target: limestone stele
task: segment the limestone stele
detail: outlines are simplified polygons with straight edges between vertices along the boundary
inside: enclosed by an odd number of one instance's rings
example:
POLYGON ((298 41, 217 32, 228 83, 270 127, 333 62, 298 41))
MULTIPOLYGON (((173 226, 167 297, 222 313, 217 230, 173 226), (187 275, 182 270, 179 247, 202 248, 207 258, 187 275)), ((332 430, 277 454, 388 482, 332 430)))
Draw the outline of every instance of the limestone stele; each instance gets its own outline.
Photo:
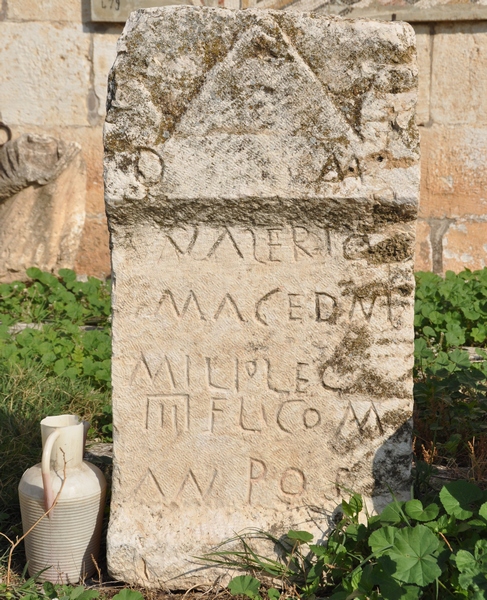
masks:
POLYGON ((153 587, 183 588, 212 582, 219 571, 200 570, 195 558, 245 528, 254 527, 281 534, 291 527, 325 535, 331 514, 348 488, 364 494, 376 508, 389 499, 389 488, 401 494, 410 476, 413 343, 413 240, 418 198, 419 152, 415 115, 417 76, 414 33, 408 24, 355 21, 254 9, 242 11, 182 6, 135 11, 127 22, 110 77, 105 138, 107 211, 111 230, 114 302, 113 342, 114 485, 108 541, 109 570, 116 578, 153 587))

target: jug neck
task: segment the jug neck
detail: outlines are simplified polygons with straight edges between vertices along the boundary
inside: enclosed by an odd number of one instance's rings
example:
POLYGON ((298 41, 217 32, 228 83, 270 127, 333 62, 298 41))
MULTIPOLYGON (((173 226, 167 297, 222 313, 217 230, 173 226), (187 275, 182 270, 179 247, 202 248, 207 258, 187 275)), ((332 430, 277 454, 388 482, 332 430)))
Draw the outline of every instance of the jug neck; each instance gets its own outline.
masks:
POLYGON ((41 421, 41 427, 43 447, 44 448, 48 438, 54 432, 58 433, 50 454, 50 460, 51 468, 57 471, 62 471, 65 465, 67 470, 78 466, 83 462, 84 440, 84 425, 76 415, 61 415, 53 417, 47 417, 41 421))

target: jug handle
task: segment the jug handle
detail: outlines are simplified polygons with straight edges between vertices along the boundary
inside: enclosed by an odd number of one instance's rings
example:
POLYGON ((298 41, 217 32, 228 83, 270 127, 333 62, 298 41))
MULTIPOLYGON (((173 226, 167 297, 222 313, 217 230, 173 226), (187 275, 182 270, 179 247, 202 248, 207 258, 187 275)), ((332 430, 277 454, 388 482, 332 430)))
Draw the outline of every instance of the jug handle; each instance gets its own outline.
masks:
POLYGON ((83 435, 83 458, 86 450, 86 443, 88 431, 90 428, 91 423, 88 421, 84 420, 83 423, 84 432, 83 435))
MULTIPOLYGON (((45 443, 42 455, 41 469, 44 494, 44 508, 45 512, 49 511, 53 504, 55 499, 55 495, 52 486, 50 471, 50 463, 52 450, 55 442, 60 435, 60 431, 53 431, 48 437, 45 443)), ((47 517, 51 518, 51 513, 49 513, 47 517)))

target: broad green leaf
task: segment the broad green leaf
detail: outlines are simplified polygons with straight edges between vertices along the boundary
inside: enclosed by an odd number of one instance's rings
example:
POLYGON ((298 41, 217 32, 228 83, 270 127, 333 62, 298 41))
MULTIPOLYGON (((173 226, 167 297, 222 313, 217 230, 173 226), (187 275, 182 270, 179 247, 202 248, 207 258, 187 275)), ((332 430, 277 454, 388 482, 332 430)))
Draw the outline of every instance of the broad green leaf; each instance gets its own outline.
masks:
MULTIPOLYGON (((71 594, 69 597, 69 600, 93 600, 99 597, 99 593, 95 590, 85 590, 74 599, 71 594)), ((140 600, 140 597, 131 597, 127 599, 125 600, 140 600)), ((131 591, 132 593, 132 590, 128 590, 131 591)))
POLYGON ((359 542, 365 540, 368 535, 368 530, 363 524, 359 524, 353 523, 347 527, 345 531, 347 538, 354 540, 355 542, 359 542))
POLYGON ((469 527, 476 527, 485 528, 486 524, 485 520, 481 519, 475 519, 475 518, 467 521, 468 528, 469 527))
POLYGON ((351 576, 351 580, 350 578, 351 585, 354 590, 357 590, 360 584, 360 582, 362 578, 362 572, 363 574, 362 568, 358 567, 352 572, 351 576))
POLYGON ((405 502, 393 501, 384 508, 380 515, 380 519, 381 523, 390 524, 396 524, 404 522, 404 517, 402 512, 402 508, 405 502))
POLYGON ((479 511, 479 516, 486 520, 487 522, 487 502, 485 502, 480 506, 479 511))
POLYGON ((303 531, 289 530, 286 536, 290 539, 295 540, 301 543, 308 543, 312 541, 313 539, 313 534, 310 533, 306 531, 303 531))
MULTIPOLYGON (((470 367, 471 365, 468 353, 465 350, 456 349, 449 353, 450 359, 456 364, 460 366, 466 367, 470 367)), ((463 343, 465 342, 460 342, 463 343)))
POLYGON ((471 505, 482 498, 482 491, 475 485, 466 481, 456 481, 448 484, 443 487, 440 492, 440 499, 447 513, 454 516, 458 519, 463 520, 469 519, 473 514, 471 505))
POLYGON ((474 569, 462 572, 458 578, 459 585, 466 590, 473 589, 474 593, 468 596, 472 600, 485 600, 486 598, 485 592, 487 591, 487 580, 485 574, 478 569, 474 569))
POLYGON ((414 499, 406 502, 404 509, 407 515, 413 519, 422 522, 432 521, 437 517, 439 513, 439 509, 438 505, 434 504, 430 504, 428 507, 424 508, 420 500, 414 499))
POLYGON ((244 595, 252 599, 260 598, 259 592, 261 584, 259 580, 249 575, 241 575, 233 578, 228 584, 228 588, 232 595, 244 595))
POLYGON ((475 547, 475 556, 465 550, 459 550, 453 559, 460 573, 458 580, 461 587, 466 590, 471 589, 478 591, 480 590, 487 591, 487 562, 485 553, 487 549, 487 540, 477 540, 475 547))
POLYGON ((355 517, 354 516, 354 511, 353 509, 347 501, 343 500, 342 499, 341 506, 342 510, 344 514, 345 515, 351 518, 355 517))
POLYGON ((462 307, 462 311, 466 318, 473 321, 480 319, 481 314, 472 309, 467 307, 462 307))
POLYGON ((434 358, 434 354, 427 344, 425 338, 417 338, 414 342, 415 348, 414 353, 417 358, 423 358, 427 360, 430 360, 434 358))
MULTIPOLYGON (((46 365, 50 365, 56 361, 57 361, 57 357, 55 353, 51 351, 47 351, 41 355, 41 362, 46 365)), ((57 372, 55 368, 54 367, 55 372, 57 372)))
POLYGON ((476 560, 474 556, 469 551, 463 550, 459 550, 455 556, 454 555, 454 560, 460 572, 465 571, 474 568, 476 565, 476 560))
POLYGON ((330 598, 329 600, 347 600, 350 596, 349 592, 344 590, 339 590, 341 591, 334 592, 330 598))
POLYGON ((417 600, 420 596, 421 589, 419 587, 412 585, 408 585, 402 582, 399 582, 386 571, 380 563, 374 567, 372 574, 372 579, 375 585, 379 586, 381 594, 380 598, 387 600, 417 600))
POLYGON ((363 507, 363 500, 361 495, 356 493, 354 494, 353 494, 349 501, 350 506, 357 515, 362 511, 363 507))
POLYGON ((75 588, 70 592, 69 596, 71 600, 76 600, 85 590, 85 588, 81 585, 75 588))
POLYGON ((272 588, 272 587, 267 590, 267 593, 269 600, 279 600, 281 593, 276 588, 272 588))
POLYGON ((65 282, 76 281, 76 274, 73 270, 67 269, 60 269, 59 271, 59 275, 65 282))
POLYGON ((35 267, 31 267, 26 270, 26 275, 32 279, 37 279, 42 275, 42 271, 39 269, 35 267))
POLYGON ((43 584, 43 589, 45 593, 48 597, 52 599, 57 598, 57 592, 54 586, 51 582, 47 581, 46 580, 43 584))
POLYGON ((309 570, 306 575, 306 581, 309 583, 314 581, 317 579, 319 580, 324 570, 325 566, 323 561, 318 561, 317 563, 313 564, 311 568, 309 570))
POLYGON ((328 554, 328 549, 326 546, 320 545, 310 545, 309 547, 310 551, 314 553, 315 555, 319 557, 324 556, 328 554))
POLYGON ((54 372, 58 375, 60 375, 64 373, 66 369, 68 362, 66 359, 62 358, 57 360, 56 361, 53 367, 54 372))
POLYGON ((481 539, 476 541, 475 548, 475 557, 479 563, 483 565, 487 569, 487 540, 481 539))
POLYGON ((429 312, 428 317, 431 322, 436 325, 440 324, 444 322, 444 318, 443 314, 435 310, 429 312))
POLYGON ((483 343, 487 337, 487 331, 486 327, 482 324, 480 324, 476 327, 472 328, 471 335, 474 341, 479 343, 483 343))
POLYGON ((372 533, 369 538, 368 543, 373 552, 376 556, 380 556, 389 550, 393 545, 396 533, 400 530, 390 526, 385 526, 377 530, 372 533))
POLYGON ((392 549, 386 553, 396 564, 396 568, 394 574, 395 578, 406 583, 414 584, 423 587, 431 583, 441 575, 441 570, 438 564, 438 560, 433 554, 438 548, 439 544, 439 540, 428 528, 423 525, 417 525, 413 528, 409 527, 399 530, 395 535, 392 549))
POLYGON ((143 596, 140 592, 133 590, 125 588, 115 595, 112 600, 144 600, 143 596))

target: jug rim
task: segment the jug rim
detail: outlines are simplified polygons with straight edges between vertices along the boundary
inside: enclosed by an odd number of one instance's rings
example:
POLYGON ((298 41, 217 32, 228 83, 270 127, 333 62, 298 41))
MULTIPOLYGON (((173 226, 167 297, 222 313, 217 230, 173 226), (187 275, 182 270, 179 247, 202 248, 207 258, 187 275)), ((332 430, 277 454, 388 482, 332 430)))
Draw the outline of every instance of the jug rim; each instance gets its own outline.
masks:
POLYGON ((46 417, 40 421, 40 424, 44 426, 57 428, 60 427, 64 427, 75 426, 81 424, 82 422, 79 416, 70 414, 60 415, 50 416, 46 417))

